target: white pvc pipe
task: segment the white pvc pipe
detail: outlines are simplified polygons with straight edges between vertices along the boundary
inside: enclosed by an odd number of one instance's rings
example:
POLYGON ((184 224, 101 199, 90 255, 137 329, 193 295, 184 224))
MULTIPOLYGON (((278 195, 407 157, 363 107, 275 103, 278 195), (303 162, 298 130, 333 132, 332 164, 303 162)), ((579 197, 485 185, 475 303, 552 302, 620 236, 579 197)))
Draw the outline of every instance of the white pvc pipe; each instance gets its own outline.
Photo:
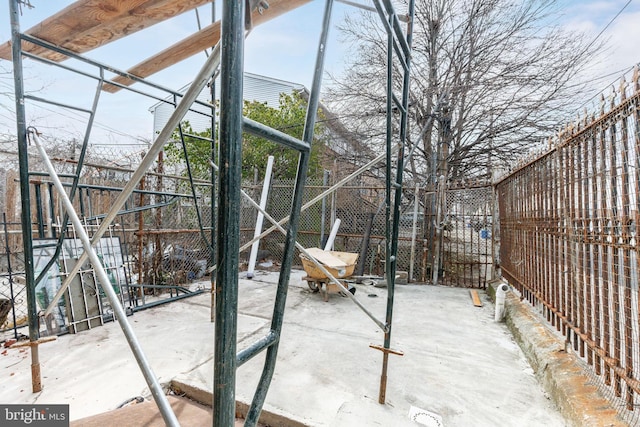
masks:
POLYGON ((110 303, 116 318, 123 332, 154 398, 166 425, 171 426, 179 426, 179 423, 148 361, 132 328, 127 319, 126 314, 113 288, 106 272, 77 213, 62 184, 46 152, 42 146, 36 133, 32 132, 32 138, 40 154, 42 160, 59 194, 60 199, 67 213, 84 248, 84 253, 89 259, 100 283, 110 303))
POLYGON ((506 295, 509 289, 508 285, 502 282, 496 289, 495 317, 494 319, 496 322, 500 322, 503 320, 505 312, 505 303, 506 295))
MULTIPOLYGON (((264 216, 263 212, 266 208, 272 172, 274 157, 269 155, 266 170, 263 185, 260 203, 260 209, 258 213, 254 234, 254 238, 260 236, 262 229, 264 216)), ((253 277, 260 240, 258 239, 253 244, 251 250, 247 273, 247 278, 252 279, 253 277)))
POLYGON ((332 250, 335 238, 337 234, 339 226, 340 226, 341 222, 339 218, 335 220, 335 221, 327 241, 324 248, 325 251, 332 250))

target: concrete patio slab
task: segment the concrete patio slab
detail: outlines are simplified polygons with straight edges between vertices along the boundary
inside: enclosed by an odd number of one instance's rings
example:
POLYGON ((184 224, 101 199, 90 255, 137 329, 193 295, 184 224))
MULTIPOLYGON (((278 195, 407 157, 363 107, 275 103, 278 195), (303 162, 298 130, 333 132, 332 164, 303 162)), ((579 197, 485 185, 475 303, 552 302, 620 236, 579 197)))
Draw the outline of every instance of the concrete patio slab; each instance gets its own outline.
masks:
MULTIPOLYGON (((292 274, 284 326, 275 374, 266 400, 265 411, 292 421, 291 425, 330 426, 420 426, 408 417, 412 407, 440 415, 443 426, 566 426, 566 422, 543 391, 526 359, 505 324, 493 322, 494 308, 484 292, 480 291, 483 307, 475 307, 467 289, 413 285, 397 285, 391 347, 404 352, 404 356, 390 356, 385 405, 378 404, 382 354, 368 345, 383 343, 383 333, 363 312, 346 297, 331 295, 327 303, 302 280, 305 272, 296 270, 292 274)), ((124 401, 138 395, 149 397, 149 392, 117 324, 111 323, 80 334, 62 336, 55 342, 42 345, 40 353, 44 388, 41 393, 31 394, 28 352, 12 348, 0 358, 0 401, 7 403, 69 403, 72 421, 111 410, 124 401)), ((163 384, 185 389, 197 400, 207 400, 212 387, 213 369, 213 325, 210 321, 210 294, 197 296, 139 312, 129 318, 153 368, 163 384)), ((278 273, 257 272, 253 280, 240 279, 238 348, 242 349, 267 333, 278 273)), ((236 387, 238 401, 250 403, 263 363, 263 356, 257 356, 238 369, 236 387)), ((380 319, 384 319, 387 289, 357 284, 356 296, 380 319)))

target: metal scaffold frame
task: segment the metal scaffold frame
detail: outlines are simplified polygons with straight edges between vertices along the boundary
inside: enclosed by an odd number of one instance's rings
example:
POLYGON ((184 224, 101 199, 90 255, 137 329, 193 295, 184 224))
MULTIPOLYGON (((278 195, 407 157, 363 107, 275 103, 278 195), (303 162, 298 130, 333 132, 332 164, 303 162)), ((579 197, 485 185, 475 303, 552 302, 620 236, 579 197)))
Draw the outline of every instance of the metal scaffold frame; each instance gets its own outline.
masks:
MULTIPOLYGON (((34 143, 56 188, 62 197, 66 213, 85 249, 70 271, 47 311, 51 310, 87 259, 92 262, 117 318, 166 424, 173 426, 179 424, 153 372, 99 261, 94 246, 106 232, 176 129, 200 93, 220 69, 219 171, 212 173, 212 194, 217 196, 217 223, 210 226, 216 243, 210 245, 212 257, 216 262, 215 285, 215 339, 213 394, 213 426, 232 426, 235 421, 235 371, 244 363, 266 349, 263 371, 244 425, 253 426, 257 424, 275 368, 292 264, 296 247, 307 255, 337 285, 344 287, 295 241, 301 212, 380 161, 386 161, 386 257, 387 307, 384 321, 377 320, 350 292, 345 292, 384 332, 383 345, 371 345, 383 353, 379 403, 385 403, 388 361, 389 354, 403 354, 391 348, 391 338, 400 211, 407 135, 414 0, 410 0, 407 16, 398 17, 390 0, 374 0, 374 9, 351 2, 343 3, 378 12, 387 34, 387 57, 386 152, 303 206, 303 197, 319 102, 327 43, 334 1, 326 0, 303 136, 300 140, 243 117, 244 38, 251 25, 251 15, 263 2, 227 1, 223 3, 219 40, 184 95, 148 82, 140 77, 85 58, 78 53, 21 32, 18 17, 20 0, 9 0, 10 4, 17 123, 23 234, 33 385, 34 393, 41 389, 38 353, 39 336, 34 287, 42 279, 34 274, 29 185, 28 140, 34 143), (129 90, 164 102, 168 101, 129 87, 132 81, 172 94, 176 108, 90 239, 72 204, 76 191, 101 91, 129 90), (240 248, 239 214, 241 197, 249 197, 241 191, 242 132, 253 133, 299 152, 299 162, 290 216, 277 222, 256 203, 249 201, 275 225, 240 248), (238 273, 239 253, 257 240, 276 229, 286 234, 284 250, 270 330, 267 334, 245 349, 237 351, 238 273), (40 141, 38 130, 26 127, 25 100, 48 103, 85 112, 89 117, 81 153, 68 195, 40 141), (91 110, 81 109, 25 94, 22 70, 23 56, 96 79, 97 87, 91 110), (23 50, 22 41, 97 67, 99 76, 76 70, 23 50), (398 97, 394 92, 394 66, 398 64, 402 89, 398 97), (117 74, 118 78, 105 82, 105 70, 117 74), (408 22, 406 31, 402 29, 401 22, 408 22), (288 228, 281 227, 288 221, 288 228)), ((212 110, 211 119, 214 124, 215 106, 207 105, 212 110)), ((59 236, 59 247, 66 231, 64 227, 59 236)), ((212 149, 212 167, 216 170, 214 154, 212 149)))

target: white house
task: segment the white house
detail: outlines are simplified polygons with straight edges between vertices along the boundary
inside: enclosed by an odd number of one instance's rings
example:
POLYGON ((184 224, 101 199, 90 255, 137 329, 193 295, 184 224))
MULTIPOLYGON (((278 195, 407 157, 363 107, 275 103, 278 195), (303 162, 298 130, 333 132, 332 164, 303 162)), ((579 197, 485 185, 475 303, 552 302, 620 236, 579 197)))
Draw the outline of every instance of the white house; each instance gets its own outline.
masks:
MULTIPOLYGON (((251 101, 266 102, 268 106, 275 108, 279 108, 279 98, 281 93, 289 94, 305 90, 303 85, 251 73, 245 73, 243 82, 244 100, 251 101)), ((190 123, 194 131, 201 132, 207 129, 211 128, 211 109, 204 105, 198 103, 194 103, 191 109, 194 110, 187 113, 184 120, 190 123), (198 111, 203 112, 208 115, 199 114, 198 111)), ((164 102, 158 102, 148 110, 154 115, 153 126, 154 135, 157 135, 166 123, 172 112, 175 108, 172 104, 164 102)), ((210 87, 206 87, 198 96, 197 100, 205 104, 210 104, 211 100, 211 91, 210 87)), ((216 88, 216 99, 219 99, 219 94, 220 87, 217 83, 216 88)), ((184 93, 190 86, 186 85, 177 92, 184 93)))

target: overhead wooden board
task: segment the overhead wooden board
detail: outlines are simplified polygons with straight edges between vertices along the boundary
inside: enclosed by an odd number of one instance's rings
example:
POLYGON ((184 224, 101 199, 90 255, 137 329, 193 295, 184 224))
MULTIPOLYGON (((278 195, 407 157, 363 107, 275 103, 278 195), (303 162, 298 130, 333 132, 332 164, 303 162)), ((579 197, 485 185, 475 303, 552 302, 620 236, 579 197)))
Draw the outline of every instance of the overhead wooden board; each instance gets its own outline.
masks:
MULTIPOLYGON (((28 30, 25 33, 69 50, 75 53, 83 53, 96 48, 210 2, 212 0, 79 0, 28 30)), ((61 61, 65 59, 64 55, 48 50, 24 41, 22 47, 24 51, 55 61, 61 61)), ((11 41, 0 45, 0 58, 11 61, 11 41)))
MULTIPOLYGON (((221 22, 217 21, 199 31, 131 68, 127 72, 141 78, 145 78, 181 61, 216 45, 220 39, 221 22)), ((310 2, 310 0, 270 0, 268 9, 260 11, 254 10, 252 14, 252 24, 256 26, 268 21, 310 2)), ((134 83, 134 80, 119 75, 112 81, 128 86, 134 83)), ((105 83, 103 90, 113 93, 119 91, 120 87, 105 83)))

